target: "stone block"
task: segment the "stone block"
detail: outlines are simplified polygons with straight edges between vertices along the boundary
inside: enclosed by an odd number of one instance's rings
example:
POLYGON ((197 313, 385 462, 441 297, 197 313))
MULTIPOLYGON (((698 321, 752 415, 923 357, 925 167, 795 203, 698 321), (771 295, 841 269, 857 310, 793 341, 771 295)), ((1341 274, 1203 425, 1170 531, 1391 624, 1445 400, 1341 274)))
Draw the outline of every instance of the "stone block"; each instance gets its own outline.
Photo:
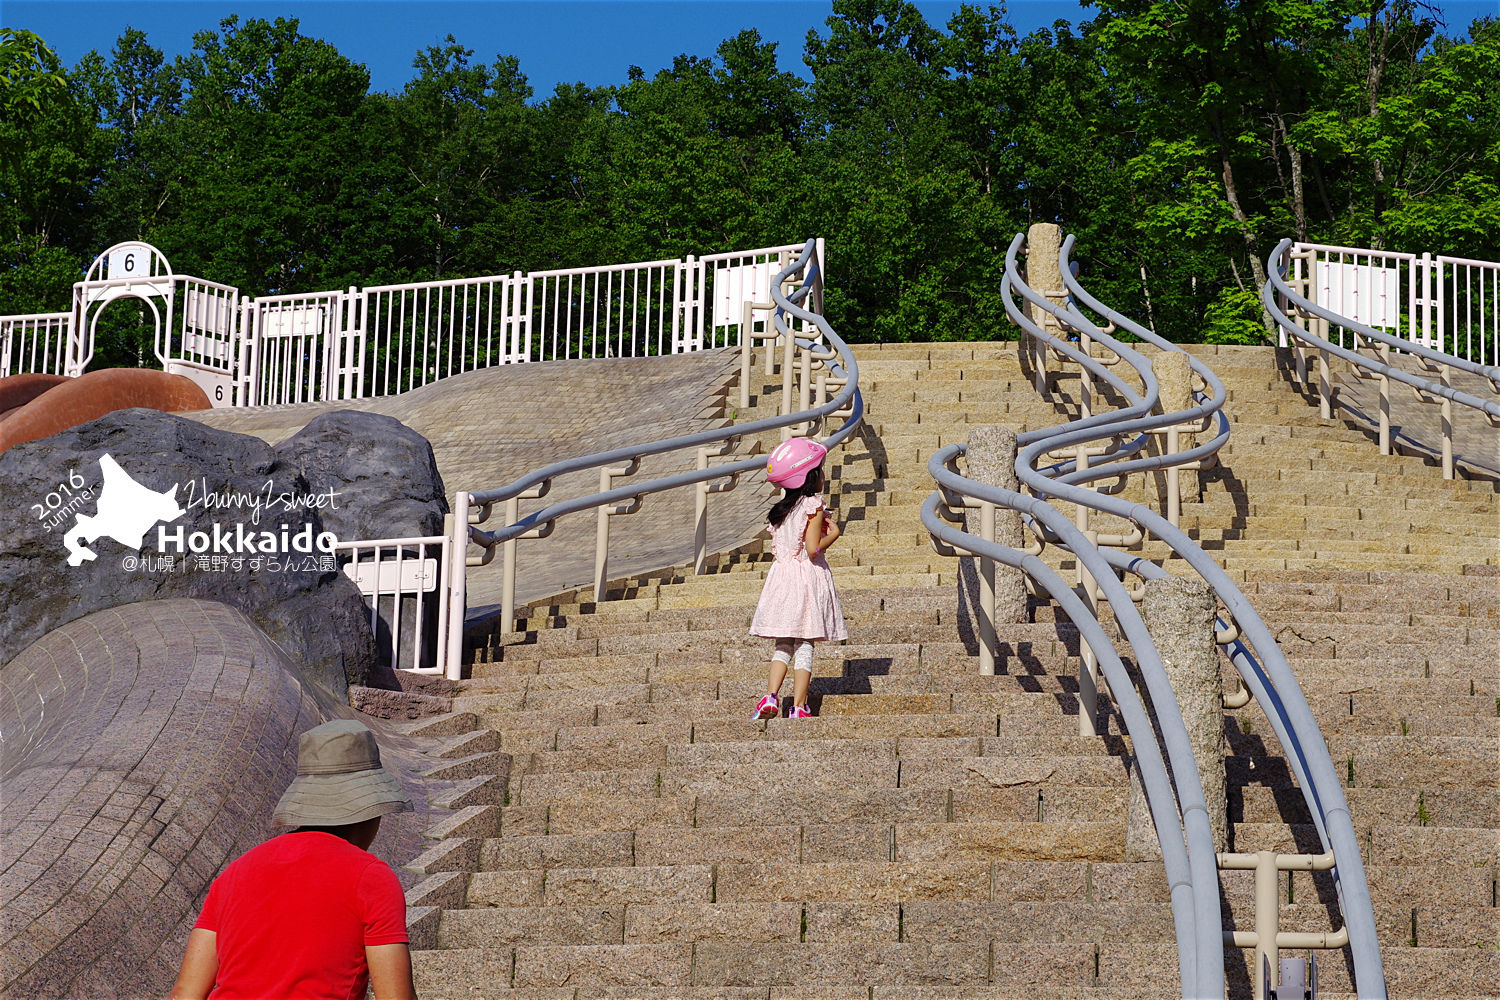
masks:
POLYGON ((768 942, 797 942, 800 938, 802 909, 798 904, 726 903, 679 903, 666 905, 642 904, 627 906, 625 913, 624 941, 631 944, 714 941, 768 942))
POLYGON ((714 870, 708 866, 682 865, 623 868, 577 868, 555 869, 547 873, 543 896, 547 905, 620 905, 634 903, 648 904, 674 902, 712 902, 714 870))

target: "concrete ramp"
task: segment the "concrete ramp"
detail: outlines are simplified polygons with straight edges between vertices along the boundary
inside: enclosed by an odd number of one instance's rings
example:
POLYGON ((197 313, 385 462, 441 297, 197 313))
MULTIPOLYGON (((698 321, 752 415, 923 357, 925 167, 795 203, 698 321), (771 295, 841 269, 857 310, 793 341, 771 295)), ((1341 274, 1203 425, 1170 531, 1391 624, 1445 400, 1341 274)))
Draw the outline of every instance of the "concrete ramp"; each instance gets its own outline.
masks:
MULTIPOLYGON (((726 425, 771 413, 737 414, 725 399, 738 384, 738 349, 721 349, 662 357, 544 362, 501 366, 456 375, 398 396, 328 403, 208 410, 189 417, 218 428, 254 435, 274 444, 294 434, 319 414, 342 408, 392 415, 430 440, 447 493, 497 487, 549 462, 726 425)), ((648 497, 639 514, 612 519, 611 577, 617 577, 679 564, 691 558, 694 500, 691 489, 648 497)), ((559 521, 554 536, 545 542, 520 542, 517 594, 523 602, 589 583, 593 568, 595 516, 581 512, 559 521)), ((772 491, 754 477, 734 491, 710 498, 710 547, 721 552, 761 532, 772 491)), ((500 560, 470 571, 470 611, 481 618, 500 601, 500 565, 500 560)), ((523 502, 523 514, 563 499, 597 491, 598 473, 585 472, 558 479, 545 501, 523 502)), ((636 481, 694 468, 695 454, 682 453, 645 460, 636 481)))

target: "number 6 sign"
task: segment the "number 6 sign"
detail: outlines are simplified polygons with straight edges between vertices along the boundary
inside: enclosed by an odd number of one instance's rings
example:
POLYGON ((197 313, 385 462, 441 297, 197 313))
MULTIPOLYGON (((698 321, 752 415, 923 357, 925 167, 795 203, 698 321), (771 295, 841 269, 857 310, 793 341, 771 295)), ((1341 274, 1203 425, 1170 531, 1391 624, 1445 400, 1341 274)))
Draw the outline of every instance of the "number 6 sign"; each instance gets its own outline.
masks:
POLYGON ((118 246, 110 252, 108 260, 108 279, 142 277, 149 276, 151 269, 152 250, 148 245, 137 243, 129 243, 118 246))

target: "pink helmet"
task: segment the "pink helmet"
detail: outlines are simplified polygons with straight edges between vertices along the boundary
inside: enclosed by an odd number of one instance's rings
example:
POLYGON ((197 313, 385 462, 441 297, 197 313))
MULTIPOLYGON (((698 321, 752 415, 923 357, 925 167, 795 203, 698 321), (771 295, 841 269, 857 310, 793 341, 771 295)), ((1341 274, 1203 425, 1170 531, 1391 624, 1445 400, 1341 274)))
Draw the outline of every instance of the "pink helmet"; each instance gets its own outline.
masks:
POLYGON ((780 443, 771 451, 767 465, 767 479, 773 484, 784 489, 796 489, 804 484, 809 473, 820 465, 827 453, 827 448, 816 441, 806 437, 795 437, 780 443))

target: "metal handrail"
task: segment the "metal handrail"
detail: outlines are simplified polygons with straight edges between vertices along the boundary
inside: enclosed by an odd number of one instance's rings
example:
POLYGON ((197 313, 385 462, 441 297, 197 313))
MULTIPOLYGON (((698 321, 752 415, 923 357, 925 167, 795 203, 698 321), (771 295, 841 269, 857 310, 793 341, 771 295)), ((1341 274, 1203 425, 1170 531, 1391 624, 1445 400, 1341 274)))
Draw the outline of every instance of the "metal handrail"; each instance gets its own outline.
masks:
MULTIPOLYGON (((1188 536, 1154 510, 1077 485, 1196 459, 1217 450, 1227 436, 1223 385, 1203 363, 1188 359, 1207 389, 1197 406, 1179 413, 1148 415, 1157 402, 1157 387, 1147 359, 1094 324, 1070 302, 1059 306, 1026 285, 1016 270, 1016 255, 1025 239, 1019 234, 1009 248, 1002 287, 1008 314, 1030 336, 1115 388, 1131 404, 1123 409, 1018 436, 1017 474, 1036 496, 996 489, 967 479, 950 468, 966 446, 952 445, 935 454, 928 465, 941 490, 923 508, 924 525, 946 544, 1020 568, 1056 599, 1095 651, 1129 731, 1137 721, 1129 679, 1116 680, 1118 655, 1102 636, 1089 607, 1034 556, 980 539, 940 523, 937 510, 943 496, 964 496, 1020 511, 1038 537, 1064 545, 1096 580, 1132 647, 1163 727, 1162 738, 1173 766, 1183 822, 1179 827, 1173 809, 1158 809, 1150 787, 1170 778, 1150 771, 1161 764, 1150 752, 1155 743, 1149 726, 1135 729, 1140 769, 1171 885, 1184 997, 1222 997, 1224 985, 1220 928, 1208 916, 1218 910, 1218 871, 1196 766, 1178 765, 1178 755, 1187 754, 1181 718, 1154 646, 1115 569, 1149 577, 1170 575, 1156 565, 1103 544, 1097 544, 1045 501, 1049 496, 1124 519, 1163 541, 1207 582, 1227 613, 1219 617, 1219 641, 1268 716, 1309 803, 1321 841, 1339 860, 1334 870, 1354 961, 1359 996, 1382 999, 1386 995, 1373 914, 1353 826, 1327 747, 1286 659, 1251 605, 1216 564, 1188 536), (1011 301, 1011 291, 1052 314, 1060 324, 1106 346, 1135 368, 1146 392, 1137 393, 1096 358, 1044 330, 1011 301), (1152 424, 1195 419, 1214 413, 1221 430, 1211 441, 1183 453, 1135 458, 1152 424), (1042 467, 1049 450, 1104 439, 1125 440, 1081 470, 1068 463, 1042 467), (1263 665, 1250 655, 1246 640, 1262 655, 1263 665)), ((1071 237, 1060 250, 1059 264, 1069 295, 1120 328, 1166 351, 1179 349, 1095 299, 1070 274, 1071 237)))
POLYGON ((1456 403, 1481 413, 1492 426, 1500 426, 1500 404, 1448 386, 1449 371, 1460 371, 1486 378, 1500 393, 1500 367, 1480 364, 1442 352, 1351 319, 1313 301, 1293 288, 1286 277, 1293 255, 1293 240, 1284 238, 1268 258, 1268 279, 1262 290, 1262 302, 1276 324, 1297 341, 1299 375, 1306 380, 1305 361, 1301 353, 1303 343, 1320 352, 1319 393, 1323 418, 1331 417, 1333 395, 1327 360, 1330 355, 1350 363, 1361 378, 1375 378, 1381 381, 1380 442, 1381 454, 1391 454, 1388 383, 1393 380, 1411 388, 1419 401, 1444 407, 1442 456, 1444 478, 1454 478, 1451 405, 1456 403), (1357 348, 1363 341, 1378 345, 1383 359, 1392 349, 1415 357, 1425 370, 1438 373, 1441 381, 1434 381, 1360 354, 1357 348), (1354 334, 1355 350, 1345 348, 1299 324, 1297 318, 1336 325, 1354 334), (1285 303, 1291 307, 1296 316, 1289 315, 1285 303))
MULTIPOLYGON (((628 446, 551 463, 502 486, 457 494, 453 510, 470 512, 455 517, 456 530, 466 530, 466 541, 484 549, 483 555, 465 558, 465 545, 455 545, 455 565, 481 565, 492 560, 498 547, 509 547, 522 537, 546 537, 560 517, 583 510, 609 507, 667 490, 736 477, 764 465, 764 458, 751 457, 661 477, 550 504, 524 517, 519 516, 518 500, 544 498, 557 476, 592 469, 609 469, 621 463, 634 465, 647 456, 719 446, 722 454, 746 436, 805 424, 810 433, 831 416, 847 415, 843 424, 822 441, 830 449, 848 439, 863 418, 863 403, 858 384, 858 365, 851 350, 823 316, 800 305, 822 280, 817 240, 809 239, 798 256, 772 280, 775 329, 803 351, 813 351, 843 386, 830 400, 810 408, 736 425, 628 446), (506 525, 490 530, 477 526, 488 519, 495 504, 506 503, 506 525), (817 330, 814 336, 800 336, 792 321, 817 330), (831 346, 837 357, 825 360, 817 347, 831 346), (800 277, 798 288, 786 292, 782 285, 800 277)), ((507 583, 502 598, 501 628, 508 631, 514 624, 514 589, 507 583)), ((456 642, 449 649, 450 676, 460 652, 456 642)), ((462 600, 451 613, 462 614, 462 600)))
MULTIPOLYGON (((1385 997, 1385 986, 1372 910, 1356 836, 1339 780, 1324 740, 1294 674, 1279 647, 1253 607, 1213 559, 1177 527, 1143 506, 1096 494, 1095 509, 1126 518, 1163 541, 1210 585, 1237 634, 1228 644, 1231 661, 1267 715, 1288 757, 1308 804, 1325 850, 1332 851, 1338 860, 1334 873, 1351 942, 1357 988, 1361 997, 1385 997), (1247 637, 1264 662, 1257 664, 1240 636, 1247 637)), ((1168 342, 1107 308, 1105 314, 1137 336, 1165 349, 1175 349, 1168 342)), ((1098 304, 1073 280, 1065 277, 1070 289, 1094 308, 1098 304)), ((1065 260, 1072 244, 1071 238, 1062 248, 1063 275, 1071 274, 1065 260)), ((1166 571, 1137 558, 1133 566, 1152 565, 1151 575, 1166 571)), ((1124 554, 1104 549, 1107 558, 1121 558, 1124 554)), ((1035 476, 1022 479, 1035 486, 1035 476)), ((1018 473, 1026 466, 1018 459, 1018 473)))

